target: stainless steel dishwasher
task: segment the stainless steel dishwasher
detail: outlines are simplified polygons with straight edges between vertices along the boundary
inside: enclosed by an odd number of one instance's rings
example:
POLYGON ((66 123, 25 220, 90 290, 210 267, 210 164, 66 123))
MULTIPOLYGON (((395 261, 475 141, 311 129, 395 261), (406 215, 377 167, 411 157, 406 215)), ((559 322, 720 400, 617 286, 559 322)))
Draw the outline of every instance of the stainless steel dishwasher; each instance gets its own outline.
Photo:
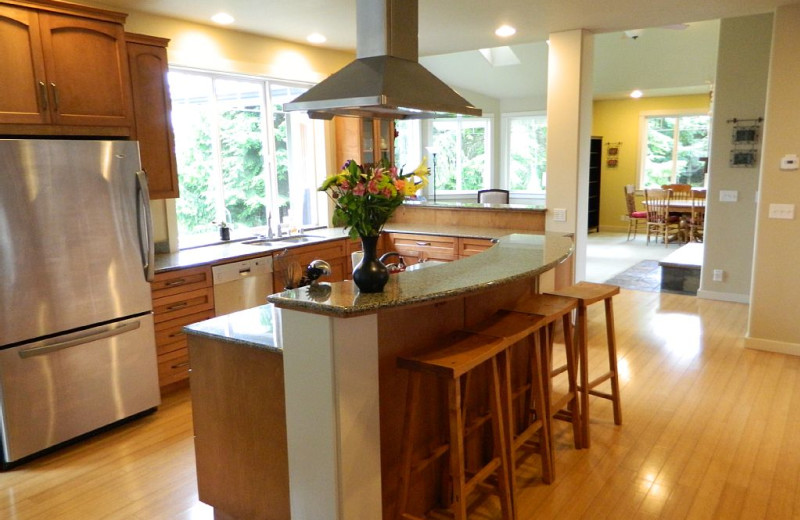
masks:
POLYGON ((236 262, 214 266, 212 268, 215 310, 217 316, 266 304, 266 297, 273 292, 272 274, 273 268, 272 256, 264 256, 236 262))

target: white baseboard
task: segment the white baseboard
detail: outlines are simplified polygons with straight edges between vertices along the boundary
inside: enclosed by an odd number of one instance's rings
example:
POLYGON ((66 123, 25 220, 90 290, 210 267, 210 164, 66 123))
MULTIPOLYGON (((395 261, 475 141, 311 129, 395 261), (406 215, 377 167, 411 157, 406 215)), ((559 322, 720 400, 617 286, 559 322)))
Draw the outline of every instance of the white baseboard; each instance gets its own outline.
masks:
POLYGON ((745 347, 751 349, 777 353, 798 356, 800 356, 800 344, 749 337, 745 337, 745 347))
POLYGON ((703 290, 699 290, 697 294, 698 298, 711 300, 733 302, 746 304, 750 303, 748 294, 727 293, 703 290))

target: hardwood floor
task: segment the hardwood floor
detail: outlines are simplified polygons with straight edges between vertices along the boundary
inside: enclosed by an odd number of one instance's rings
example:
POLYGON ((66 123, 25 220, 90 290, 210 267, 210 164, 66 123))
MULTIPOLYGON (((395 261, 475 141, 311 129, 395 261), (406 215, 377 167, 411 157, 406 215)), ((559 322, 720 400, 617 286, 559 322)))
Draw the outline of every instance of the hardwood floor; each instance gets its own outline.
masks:
MULTIPOLYGON (((800 517, 800 358, 743 349, 748 306, 687 296, 623 290, 615 300, 618 347, 622 377, 623 425, 614 427, 610 403, 596 398, 592 403, 592 448, 574 451, 567 426, 559 422, 556 443, 556 481, 551 485, 540 484, 537 464, 524 465, 519 519, 545 518, 640 519, 787 519, 800 517)), ((187 390, 167 396, 156 414, 32 462, 20 468, 0 474, 0 519, 212 519, 211 509, 197 501, 192 442, 191 409, 187 390)), ((590 307, 590 361, 599 367, 604 355, 602 306, 590 307)), ((484 520, 500 518, 498 508, 483 503, 469 518, 484 520)))

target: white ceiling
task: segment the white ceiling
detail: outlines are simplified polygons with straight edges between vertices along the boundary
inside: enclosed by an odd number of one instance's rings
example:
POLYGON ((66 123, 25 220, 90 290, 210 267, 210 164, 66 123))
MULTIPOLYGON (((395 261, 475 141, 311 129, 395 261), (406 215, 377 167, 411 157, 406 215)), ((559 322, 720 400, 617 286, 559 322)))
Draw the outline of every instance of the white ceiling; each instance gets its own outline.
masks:
MULTIPOLYGON (((551 32, 584 28, 596 33, 595 96, 611 97, 634 88, 671 93, 698 91, 714 79, 718 19, 773 11, 779 5, 800 3, 800 0, 547 0, 419 0, 419 50, 422 64, 452 86, 500 99, 529 97, 544 89, 546 74, 546 39, 551 32), (507 45, 521 58, 521 66, 491 67, 476 50, 507 45), (518 32, 508 40, 494 36, 494 29, 504 23, 514 25, 518 32), (624 38, 622 30, 649 28, 636 40, 624 38), (682 31, 662 28, 669 25, 701 21, 682 31)), ((356 45, 355 0, 132 0, 97 0, 104 5, 125 11, 142 11, 205 23, 217 12, 226 11, 237 20, 230 28, 304 43, 308 33, 319 32, 327 37, 326 47, 354 50, 356 45)))

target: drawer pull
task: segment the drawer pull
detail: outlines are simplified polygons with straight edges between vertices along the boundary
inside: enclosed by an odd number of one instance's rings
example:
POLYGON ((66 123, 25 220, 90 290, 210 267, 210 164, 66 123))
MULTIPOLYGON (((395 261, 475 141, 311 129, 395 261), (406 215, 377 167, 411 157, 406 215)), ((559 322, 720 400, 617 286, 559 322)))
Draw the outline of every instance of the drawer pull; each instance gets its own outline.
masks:
POLYGON ((185 335, 185 332, 181 331, 180 331, 172 333, 167 337, 172 338, 173 338, 185 335))
POLYGON ((186 279, 185 278, 181 278, 176 280, 170 281, 165 283, 165 287, 173 287, 182 285, 186 283, 186 279))
POLYGON ((171 366, 172 369, 176 369, 183 368, 189 366, 189 362, 187 361, 180 363, 171 366))
POLYGON ((420 246, 431 246, 432 244, 431 242, 427 242, 417 241, 416 244, 420 246))
POLYGON ((187 307, 188 306, 188 302, 184 301, 169 306, 165 308, 167 311, 171 311, 187 307))

